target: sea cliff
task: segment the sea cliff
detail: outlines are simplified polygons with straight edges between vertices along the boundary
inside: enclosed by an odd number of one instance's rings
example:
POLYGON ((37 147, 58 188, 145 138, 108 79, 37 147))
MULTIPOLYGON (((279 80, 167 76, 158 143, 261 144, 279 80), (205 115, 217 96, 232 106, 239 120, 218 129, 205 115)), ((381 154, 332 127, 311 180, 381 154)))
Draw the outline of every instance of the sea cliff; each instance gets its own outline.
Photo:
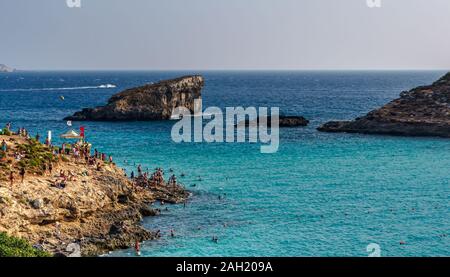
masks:
POLYGON ((86 108, 78 112, 71 116, 66 117, 65 120, 82 121, 138 121, 167 120, 171 118, 172 113, 175 108, 182 106, 194 113, 194 99, 201 99, 201 93, 204 83, 203 77, 199 76, 186 76, 184 77, 163 81, 153 84, 148 84, 140 87, 132 88, 116 94, 111 97, 105 106, 93 108, 86 108))

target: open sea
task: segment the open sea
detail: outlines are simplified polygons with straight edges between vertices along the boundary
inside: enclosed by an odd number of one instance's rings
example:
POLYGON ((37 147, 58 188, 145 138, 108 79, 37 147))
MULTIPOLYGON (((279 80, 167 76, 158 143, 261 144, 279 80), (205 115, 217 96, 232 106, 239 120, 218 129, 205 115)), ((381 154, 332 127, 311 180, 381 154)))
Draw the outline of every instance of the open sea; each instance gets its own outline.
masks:
MULTIPOLYGON (((56 137, 69 129, 63 118, 82 108, 103 105, 111 95, 124 89, 187 74, 203 74, 206 82, 203 92, 203 106, 257 106, 279 107, 282 113, 288 115, 302 115, 311 120, 311 124, 304 128, 280 129, 280 150, 274 154, 260 154, 260 144, 240 143, 173 143, 170 134, 173 122, 74 122, 74 129, 85 126, 87 139, 100 151, 112 154, 116 162, 129 172, 139 163, 145 168, 163 167, 168 175, 172 167, 178 178, 193 194, 187 205, 165 205, 161 216, 146 218, 142 225, 155 230, 160 229, 163 235, 161 240, 142 243, 143 256, 368 256, 367 245, 374 242, 380 246, 382 256, 450 256, 450 139, 418 138, 350 134, 319 133, 315 129, 321 124, 333 119, 352 119, 380 106, 397 97, 401 91, 433 82, 445 73, 437 71, 322 71, 257 71, 157 72, 151 71, 63 72, 19 72, 0 75, 0 125, 12 121, 14 130, 24 126, 34 134, 38 132, 43 136, 51 129, 56 144, 61 141, 56 137), (169 237, 169 229, 175 229, 176 238, 169 237), (214 235, 219 238, 218 244, 211 241, 214 235)), ((112 252, 111 256, 134 256, 134 250, 112 252)))

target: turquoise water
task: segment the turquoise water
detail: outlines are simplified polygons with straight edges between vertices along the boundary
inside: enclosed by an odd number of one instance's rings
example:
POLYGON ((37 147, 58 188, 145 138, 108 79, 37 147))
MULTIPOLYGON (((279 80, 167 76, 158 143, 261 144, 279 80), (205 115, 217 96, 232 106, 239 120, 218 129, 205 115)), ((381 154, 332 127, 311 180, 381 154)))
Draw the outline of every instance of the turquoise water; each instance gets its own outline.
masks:
MULTIPOLYGON (((144 226, 162 231, 163 239, 144 243, 142 251, 144 256, 367 256, 366 247, 370 242, 380 244, 382 256, 449 256, 450 206, 450 140, 435 138, 404 138, 398 137, 319 133, 314 128, 330 119, 350 119, 362 114, 396 97, 403 90, 432 82, 444 72, 200 72, 205 76, 206 84, 203 95, 203 106, 279 106, 284 114, 303 114, 312 121, 307 128, 281 129, 279 151, 274 154, 260 154, 259 144, 192 143, 174 144, 170 137, 172 122, 84 123, 88 138, 101 151, 112 153, 119 164, 130 171, 135 163, 151 168, 161 166, 167 170, 172 167, 177 175, 186 174, 178 179, 194 193, 187 205, 165 205, 161 216, 144 219, 144 226), (177 237, 171 239, 168 231, 173 228, 177 237), (218 244, 211 242, 212 236, 219 236, 218 244)), ((47 129, 57 133, 67 130, 63 117, 83 107, 101 105, 112 94, 128 87, 181 75, 187 72, 26 72, 0 76, 0 125, 11 120, 16 127, 24 126, 43 135, 47 129), (112 89, 92 88, 104 84, 113 84, 118 86, 112 89)), ((112 253, 113 256, 134 256, 132 249, 112 253)))

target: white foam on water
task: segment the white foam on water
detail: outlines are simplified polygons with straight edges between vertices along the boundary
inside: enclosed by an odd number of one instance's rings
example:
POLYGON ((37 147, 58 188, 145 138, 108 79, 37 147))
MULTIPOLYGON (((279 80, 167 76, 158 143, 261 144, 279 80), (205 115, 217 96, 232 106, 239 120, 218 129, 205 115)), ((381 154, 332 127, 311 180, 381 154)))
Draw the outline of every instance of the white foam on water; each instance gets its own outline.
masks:
POLYGON ((33 88, 5 89, 0 89, 0 91, 7 91, 11 92, 18 91, 46 91, 65 90, 75 90, 94 89, 107 89, 116 88, 117 86, 113 84, 101 84, 103 85, 95 86, 90 86, 70 87, 50 88, 33 88))

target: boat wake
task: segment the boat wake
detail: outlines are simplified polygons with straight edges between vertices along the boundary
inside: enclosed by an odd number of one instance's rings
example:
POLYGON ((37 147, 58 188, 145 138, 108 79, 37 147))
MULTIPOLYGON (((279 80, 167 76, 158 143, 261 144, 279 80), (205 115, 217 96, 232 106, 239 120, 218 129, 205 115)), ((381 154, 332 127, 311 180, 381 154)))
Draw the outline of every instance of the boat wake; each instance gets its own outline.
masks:
POLYGON ((7 89, 0 89, 0 92, 3 91, 13 92, 18 91, 51 91, 70 90, 76 90, 95 89, 109 89, 116 88, 117 86, 113 84, 101 84, 103 85, 93 86, 87 86, 73 87, 69 87, 49 88, 27 88, 7 89))

